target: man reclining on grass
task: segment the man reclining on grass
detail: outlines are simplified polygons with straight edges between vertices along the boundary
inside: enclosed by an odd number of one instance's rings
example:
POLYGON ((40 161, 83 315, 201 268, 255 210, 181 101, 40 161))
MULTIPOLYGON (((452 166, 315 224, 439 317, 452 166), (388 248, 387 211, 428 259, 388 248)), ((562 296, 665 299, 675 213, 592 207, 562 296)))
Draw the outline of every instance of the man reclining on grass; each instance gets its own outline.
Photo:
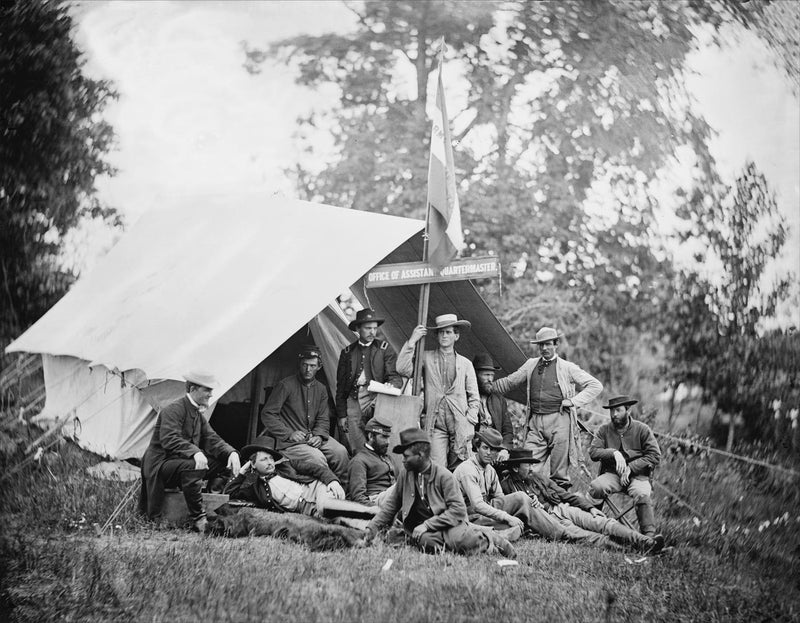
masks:
POLYGON ((290 461, 275 449, 275 439, 266 436, 257 438, 253 443, 242 448, 242 454, 249 457, 248 462, 243 465, 238 475, 226 485, 224 492, 234 499, 250 502, 261 508, 278 512, 296 512, 311 516, 321 516, 326 503, 335 500, 344 500, 345 493, 335 474, 328 468, 316 462, 303 460, 290 461))
POLYGON ((646 536, 628 528, 617 521, 607 517, 584 498, 568 491, 546 476, 532 471, 532 464, 540 463, 531 449, 515 449, 501 466, 503 477, 500 483, 505 493, 524 492, 529 496, 532 505, 531 512, 538 518, 533 529, 547 539, 579 542, 615 548, 615 544, 630 546, 649 553, 657 553, 664 548, 664 538, 660 535, 646 536))
POLYGON ((445 467, 432 463, 430 454, 431 444, 429 436, 421 429, 411 428, 400 432, 400 444, 394 447, 393 453, 402 454, 404 469, 395 486, 386 497, 378 513, 367 527, 367 542, 371 541, 380 528, 391 525, 398 511, 402 511, 403 530, 406 538, 426 552, 435 552, 444 549, 465 555, 498 551, 508 557, 515 557, 516 553, 510 543, 496 532, 483 530, 468 523, 464 500, 454 477, 445 467))

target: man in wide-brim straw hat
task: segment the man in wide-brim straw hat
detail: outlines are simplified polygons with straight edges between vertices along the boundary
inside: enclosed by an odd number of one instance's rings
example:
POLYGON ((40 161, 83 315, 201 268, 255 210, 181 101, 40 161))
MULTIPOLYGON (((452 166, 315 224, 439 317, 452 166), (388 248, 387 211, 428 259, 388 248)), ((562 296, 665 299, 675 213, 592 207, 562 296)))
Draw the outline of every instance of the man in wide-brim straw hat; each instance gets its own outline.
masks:
POLYGON ((434 326, 426 328, 423 324, 415 327, 410 338, 403 346, 398 354, 397 369, 400 374, 409 377, 413 375, 415 344, 426 335, 429 329, 435 331, 438 347, 433 351, 423 351, 423 366, 425 397, 425 430, 431 437, 431 460, 438 465, 453 467, 458 463, 467 459, 470 453, 470 445, 478 419, 480 400, 475 372, 470 361, 455 351, 455 345, 460 336, 460 330, 471 326, 470 321, 458 319, 455 314, 443 314, 435 318, 434 326))
POLYGON ((491 391, 504 394, 517 387, 525 385, 527 398, 528 430, 524 445, 533 451, 535 457, 542 462, 549 457, 551 478, 565 489, 571 486, 568 470, 570 464, 579 465, 585 470, 576 417, 577 408, 585 406, 601 393, 603 386, 598 380, 575 364, 558 357, 557 352, 559 340, 564 336, 554 328, 542 327, 531 342, 539 347, 540 356, 528 359, 517 371, 493 383, 491 391))
POLYGON ((396 353, 388 342, 377 338, 377 330, 385 322, 374 310, 367 308, 358 311, 354 320, 349 323, 349 329, 358 333, 358 339, 344 348, 340 354, 337 370, 336 408, 340 429, 346 433, 351 452, 355 454, 363 448, 365 443, 365 424, 372 417, 377 394, 367 391, 370 381, 389 384, 400 389, 402 385, 402 379, 396 370, 396 353))
POLYGON ((195 530, 204 532, 207 523, 202 494, 202 480, 224 474, 227 468, 233 476, 240 470, 240 460, 236 449, 222 439, 211 427, 203 415, 209 404, 210 398, 218 383, 211 373, 203 371, 191 371, 184 375, 186 382, 186 395, 163 408, 157 417, 150 443, 142 459, 142 484, 139 505, 140 512, 149 518, 156 519, 161 515, 166 487, 180 487, 195 530))
POLYGON ((639 401, 628 396, 621 395, 612 398, 602 407, 610 411, 611 421, 598 429, 590 445, 589 453, 592 460, 601 462, 600 475, 590 483, 590 494, 595 498, 603 499, 616 492, 624 491, 633 498, 641 533, 652 536, 656 533, 653 508, 651 496, 652 488, 650 481, 653 471, 660 461, 661 454, 659 446, 651 429, 644 423, 631 417, 629 409, 639 401))

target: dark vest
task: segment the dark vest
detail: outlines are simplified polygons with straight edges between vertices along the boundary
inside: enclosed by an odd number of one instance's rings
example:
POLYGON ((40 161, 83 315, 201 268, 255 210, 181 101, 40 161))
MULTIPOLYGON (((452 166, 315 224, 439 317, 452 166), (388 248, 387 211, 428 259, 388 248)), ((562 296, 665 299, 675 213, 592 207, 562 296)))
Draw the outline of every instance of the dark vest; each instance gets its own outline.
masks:
POLYGON ((556 367, 557 363, 554 361, 545 368, 544 373, 540 375, 536 368, 531 375, 530 392, 530 404, 531 414, 548 414, 558 412, 560 409, 563 395, 557 381, 556 367))

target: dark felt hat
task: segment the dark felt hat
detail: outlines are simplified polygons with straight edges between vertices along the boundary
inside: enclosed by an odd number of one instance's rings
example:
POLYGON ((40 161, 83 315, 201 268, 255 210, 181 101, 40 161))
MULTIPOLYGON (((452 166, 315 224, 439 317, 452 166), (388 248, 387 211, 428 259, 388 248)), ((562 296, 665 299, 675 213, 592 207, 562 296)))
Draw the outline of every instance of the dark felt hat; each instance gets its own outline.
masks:
POLYGON ((490 355, 485 353, 478 353, 473 359, 473 366, 476 371, 481 370, 490 370, 495 371, 500 370, 500 367, 495 365, 494 361, 490 355))
POLYGON ((502 435, 495 429, 488 427, 482 427, 475 435, 476 438, 482 441, 491 448, 497 450, 505 449, 503 442, 502 435))
POLYGON ((399 439, 400 443, 393 448, 393 453, 397 454, 401 454, 410 446, 418 442, 422 442, 430 444, 430 439, 428 435, 424 430, 417 428, 410 428, 404 430, 399 433, 399 439))
POLYGON ((357 327, 362 324, 368 322, 376 322, 379 326, 383 324, 385 320, 384 318, 380 318, 374 310, 367 308, 357 311, 355 319, 348 324, 348 328, 352 331, 356 331, 357 327))
POLYGON ((510 450, 508 459, 502 463, 505 466, 510 466, 525 463, 530 463, 534 464, 542 462, 533 456, 533 451, 532 449, 519 448, 510 450))
POLYGON ((619 395, 611 398, 607 404, 602 406, 605 409, 612 409, 621 406, 629 406, 637 404, 639 400, 637 400, 625 395, 619 395))
POLYGON ((241 449, 241 455, 246 458, 250 458, 255 452, 262 451, 266 452, 271 455, 277 460, 283 458, 283 455, 276 449, 276 441, 273 437, 267 436, 256 437, 252 443, 245 446, 241 449))

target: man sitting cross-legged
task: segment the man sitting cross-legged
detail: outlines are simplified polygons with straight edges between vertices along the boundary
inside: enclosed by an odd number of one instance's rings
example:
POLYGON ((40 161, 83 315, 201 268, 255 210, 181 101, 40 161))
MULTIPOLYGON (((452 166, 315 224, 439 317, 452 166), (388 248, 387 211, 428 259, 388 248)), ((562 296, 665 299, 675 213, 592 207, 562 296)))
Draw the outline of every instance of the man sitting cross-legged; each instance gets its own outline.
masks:
POLYGON ((530 501, 526 493, 516 492, 505 495, 501 488, 498 476, 493 466, 494 459, 503 447, 501 434, 493 428, 483 428, 476 433, 472 443, 474 454, 455 469, 454 476, 459 485, 466 504, 470 523, 492 527, 510 541, 519 539, 525 528, 531 526, 530 501))
POLYGON ((468 523, 466 508, 463 498, 453 475, 443 467, 431 462, 430 453, 431 442, 428 435, 420 429, 410 428, 400 432, 400 444, 394 447, 393 453, 403 454, 403 470, 396 484, 376 515, 369 524, 367 542, 371 541, 380 528, 389 526, 400 511, 405 536, 425 552, 433 552, 445 549, 465 555, 498 551, 509 557, 515 557, 514 549, 508 541, 492 531, 485 531, 468 523))
POLYGON ((270 437, 261 437, 242 449, 242 454, 249 457, 248 462, 243 465, 238 475, 228 483, 224 491, 233 499, 248 501, 261 508, 279 512, 295 512, 307 515, 321 516, 326 503, 332 500, 343 500, 345 496, 343 488, 331 470, 315 462, 299 459, 291 461, 275 449, 275 440, 270 437))
POLYGON ((348 498, 352 501, 367 505, 379 505, 386 496, 389 489, 394 485, 396 479, 393 463, 387 457, 391 424, 385 421, 379 414, 367 421, 365 431, 367 436, 365 446, 350 460, 348 483, 348 498))
POLYGON ((606 544, 599 536, 585 535, 586 531, 598 535, 605 535, 618 544, 627 545, 643 551, 656 553, 664 547, 664 539, 660 534, 653 537, 643 535, 606 516, 580 495, 571 493, 544 475, 534 472, 530 465, 540 463, 531 449, 516 449, 511 451, 509 459, 502 464, 503 476, 501 483, 502 488, 506 493, 517 492, 526 492, 537 505, 541 505, 562 528, 571 540, 583 540, 600 544, 606 544))

